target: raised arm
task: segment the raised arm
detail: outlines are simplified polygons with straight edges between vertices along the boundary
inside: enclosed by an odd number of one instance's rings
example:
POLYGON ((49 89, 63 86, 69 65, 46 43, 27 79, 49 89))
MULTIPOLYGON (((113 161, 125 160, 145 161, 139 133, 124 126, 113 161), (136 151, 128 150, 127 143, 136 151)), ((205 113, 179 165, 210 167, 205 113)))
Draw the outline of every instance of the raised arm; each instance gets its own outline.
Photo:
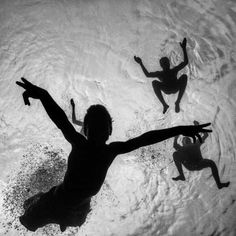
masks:
POLYGON ((122 154, 133 151, 134 150, 143 146, 151 145, 162 141, 178 135, 190 136, 191 137, 196 141, 196 136, 199 140, 200 138, 199 132, 200 133, 201 132, 205 133, 206 132, 212 132, 211 130, 205 129, 203 128, 210 125, 210 123, 205 124, 196 126, 190 125, 192 126, 181 126, 160 130, 155 130, 147 132, 138 137, 129 140, 124 142, 115 142, 110 144, 112 148, 117 155, 122 154))
POLYGON ((75 104, 73 99, 71 99, 70 102, 71 102, 72 110, 72 122, 77 125, 82 126, 83 126, 83 122, 79 120, 76 119, 75 108, 75 104))
POLYGON ((176 137, 175 135, 174 142, 173 146, 175 150, 177 150, 181 149, 181 145, 179 145, 177 141, 179 136, 178 134, 176 137))
POLYGON ((209 135, 208 133, 204 133, 202 137, 201 136, 202 142, 203 144, 209 135))
POLYGON ((188 57, 186 48, 187 40, 185 37, 181 43, 180 41, 180 45, 183 51, 184 61, 179 64, 179 65, 174 68, 174 69, 178 71, 184 68, 188 63, 188 57))
MULTIPOLYGON (((204 133, 202 137, 201 135, 201 140, 200 138, 199 143, 200 145, 204 143, 206 139, 209 135, 208 133, 204 133)), ((199 122, 195 120, 194 119, 194 123, 193 121, 194 125, 199 125, 199 122)))
POLYGON ((148 72, 144 65, 143 64, 142 59, 139 57, 134 56, 134 60, 140 65, 146 77, 151 78, 157 78, 159 75, 160 74, 159 71, 153 72, 148 72))
POLYGON ((41 88, 34 85, 28 81, 26 79, 22 78, 23 83, 18 81, 17 80, 16 84, 24 88, 25 90, 23 94, 25 105, 30 105, 29 98, 39 99, 42 103, 47 113, 51 119, 62 132, 67 141, 71 143, 77 143, 82 142, 84 141, 84 137, 78 133, 76 131, 72 125, 67 118, 67 117, 64 111, 60 108, 47 91, 41 88))

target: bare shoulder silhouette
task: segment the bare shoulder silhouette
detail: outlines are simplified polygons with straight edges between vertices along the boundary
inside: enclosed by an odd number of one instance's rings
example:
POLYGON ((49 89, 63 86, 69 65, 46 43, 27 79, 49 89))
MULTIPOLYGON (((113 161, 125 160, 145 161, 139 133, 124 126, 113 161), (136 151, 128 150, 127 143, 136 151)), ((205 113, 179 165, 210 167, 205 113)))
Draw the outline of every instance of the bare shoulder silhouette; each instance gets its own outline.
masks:
POLYGON ((51 119, 61 131, 65 138, 71 145, 71 152, 68 157, 67 171, 61 184, 54 186, 46 193, 39 193, 26 200, 24 206, 25 212, 20 218, 20 222, 29 230, 34 231, 47 224, 56 223, 60 225, 61 231, 65 230, 67 226, 81 226, 85 221, 90 210, 90 198, 98 193, 105 179, 108 170, 111 164, 117 155, 127 153, 141 147, 157 143, 180 134, 194 138, 199 137, 199 132, 207 133, 212 131, 206 128, 210 123, 194 126, 179 126, 171 128, 159 130, 152 130, 126 141, 120 141, 107 144, 108 139, 112 132, 112 120, 110 114, 104 106, 97 104, 89 107, 84 118, 84 136, 77 132, 73 126, 69 121, 64 111, 60 108, 47 91, 31 83, 22 77, 22 82, 18 81, 16 83, 25 90, 23 94, 24 101, 26 105, 30 105, 29 98, 39 99, 51 119))
MULTIPOLYGON (((176 181, 180 180, 184 181, 185 179, 182 166, 191 171, 199 171, 205 168, 211 168, 212 174, 214 178, 218 188, 220 189, 224 187, 228 187, 230 182, 222 183, 219 176, 217 167, 214 161, 213 161, 209 159, 205 159, 203 158, 201 153, 200 146, 204 143, 208 136, 208 133, 204 133, 202 137, 198 138, 200 139, 194 143, 189 137, 184 137, 183 139, 182 146, 178 144, 178 136, 175 137, 173 146, 176 150, 173 154, 173 158, 176 166, 178 170, 179 174, 177 177, 171 178, 176 181)), ((200 124, 196 121, 194 121, 194 124, 196 125, 200 124)))
POLYGON ((180 41, 180 45, 183 51, 184 59, 185 60, 178 65, 173 68, 170 68, 170 62, 168 58, 166 57, 162 57, 159 62, 162 68, 162 71, 150 72, 148 72, 143 63, 140 57, 134 56, 134 60, 140 65, 146 77, 151 78, 158 78, 158 80, 154 80, 152 83, 153 88, 156 95, 160 102, 162 103, 163 107, 163 113, 164 113, 168 110, 169 106, 165 101, 163 97, 162 92, 166 94, 173 94, 178 92, 178 97, 175 103, 175 111, 178 113, 180 110, 180 102, 184 93, 187 83, 187 75, 185 74, 181 75, 178 79, 177 76, 178 72, 185 67, 188 63, 188 58, 186 48, 187 41, 185 37, 181 43, 180 41))

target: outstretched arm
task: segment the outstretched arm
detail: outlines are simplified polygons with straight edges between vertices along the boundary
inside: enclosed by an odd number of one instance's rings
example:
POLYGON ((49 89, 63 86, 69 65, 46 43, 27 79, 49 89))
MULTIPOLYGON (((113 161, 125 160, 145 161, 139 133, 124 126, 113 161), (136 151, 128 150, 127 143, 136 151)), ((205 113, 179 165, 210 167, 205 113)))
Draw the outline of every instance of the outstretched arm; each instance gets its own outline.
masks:
POLYGON ((148 72, 144 65, 143 64, 143 63, 140 57, 138 57, 134 56, 134 60, 139 64, 140 64, 141 67, 146 77, 151 78, 157 78, 159 75, 160 74, 159 71, 153 72, 148 72))
POLYGON ((191 137, 196 141, 196 136, 199 140, 200 138, 199 132, 213 132, 209 129, 205 129, 203 128, 210 125, 210 123, 205 124, 196 126, 190 125, 192 126, 181 126, 160 130, 155 130, 147 132, 138 137, 129 140, 125 142, 115 142, 110 144, 115 154, 122 154, 133 151, 134 150, 143 146, 151 145, 162 141, 178 135, 190 136, 191 137))
POLYGON ((23 94, 25 105, 30 105, 29 98, 40 99, 47 113, 51 119, 62 132, 66 139, 71 143, 78 143, 83 141, 83 136, 76 132, 76 131, 72 125, 67 118, 67 117, 64 111, 60 108, 47 91, 41 88, 34 85, 28 81, 26 79, 22 78, 23 83, 18 81, 17 80, 16 84, 24 88, 25 90, 23 94))
POLYGON ((77 125, 82 126, 83 126, 83 122, 81 122, 81 121, 76 119, 75 110, 75 104, 73 99, 71 99, 70 102, 71 102, 72 110, 72 122, 77 125))
POLYGON ((178 71, 184 68, 188 63, 188 57, 186 48, 187 40, 185 37, 182 42, 182 44, 180 41, 180 45, 183 51, 184 61, 174 68, 177 72, 178 71))
POLYGON ((178 134, 176 137, 175 135, 174 142, 173 146, 175 150, 177 150, 181 149, 181 147, 178 143, 177 141, 179 136, 178 134))

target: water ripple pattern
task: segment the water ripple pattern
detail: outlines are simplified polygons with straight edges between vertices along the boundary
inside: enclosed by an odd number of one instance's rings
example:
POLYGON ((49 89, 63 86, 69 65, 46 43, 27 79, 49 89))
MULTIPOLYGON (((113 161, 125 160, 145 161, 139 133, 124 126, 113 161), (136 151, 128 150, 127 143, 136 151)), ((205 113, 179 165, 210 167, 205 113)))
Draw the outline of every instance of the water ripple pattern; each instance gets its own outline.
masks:
POLYGON ((124 140, 152 129, 159 129, 186 124, 192 124, 193 120, 212 123, 213 132, 202 146, 202 156, 216 162, 222 181, 231 181, 230 187, 218 190, 209 169, 193 172, 184 169, 186 182, 174 182, 171 177, 178 175, 173 160, 173 139, 137 150, 131 153, 116 158, 109 171, 102 189, 92 200, 92 210, 85 224, 80 228, 70 228, 61 235, 100 236, 184 236, 213 235, 236 236, 236 57, 236 2, 232 0, 211 0, 207 1, 195 0, 137 0, 133 1, 123 0, 72 1, 60 0, 17 0, 13 1, 1 0, 0 5, 0 191, 0 235, 60 235, 58 226, 47 226, 33 234, 25 230, 18 220, 25 198, 38 191, 46 190, 61 180, 66 167, 66 158, 70 150, 70 146, 47 116, 40 102, 35 100, 29 108, 23 105, 22 90, 14 83, 22 77, 27 78, 34 83, 47 89, 71 120, 70 98, 75 100, 77 118, 82 119, 88 107, 92 104, 99 103, 105 105, 113 117, 113 134, 110 140, 124 140), (175 113, 173 105, 177 95, 165 96, 170 106, 169 111, 163 115, 161 106, 152 89, 152 79, 147 79, 133 58, 135 55, 140 56, 149 71, 160 70, 159 59, 163 56, 169 56, 172 66, 178 65, 183 58, 179 42, 187 37, 187 51, 190 63, 179 74, 187 73, 188 81, 187 88, 182 100, 180 113, 175 113))

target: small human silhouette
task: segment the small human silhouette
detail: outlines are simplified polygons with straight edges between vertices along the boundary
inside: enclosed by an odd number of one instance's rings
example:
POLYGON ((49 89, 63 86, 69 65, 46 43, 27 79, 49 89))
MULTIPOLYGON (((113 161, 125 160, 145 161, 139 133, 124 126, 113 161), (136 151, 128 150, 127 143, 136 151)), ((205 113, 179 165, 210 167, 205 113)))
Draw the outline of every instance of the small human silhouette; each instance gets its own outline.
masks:
POLYGON ((85 136, 78 133, 68 119, 65 113, 57 104, 46 90, 36 86, 25 79, 21 78, 23 82, 17 81, 16 84, 24 88, 23 97, 25 105, 30 105, 29 98, 39 99, 41 102, 50 118, 61 131, 65 138, 71 145, 72 150, 68 157, 67 170, 61 184, 53 187, 46 193, 39 193, 26 200, 24 204, 25 213, 19 218, 21 223, 29 230, 34 231, 47 224, 54 223, 59 224, 61 231, 65 230, 67 226, 80 226, 85 222, 87 215, 90 210, 90 203, 91 197, 97 194, 104 182, 108 170, 111 164, 117 155, 127 153, 141 147, 157 143, 180 134, 193 137, 199 137, 199 132, 211 132, 211 130, 204 128, 210 125, 210 123, 194 126, 179 126, 166 129, 149 131, 139 136, 126 141, 113 142, 106 144, 110 135, 112 134, 112 120, 110 114, 104 106, 97 104, 89 107, 84 118, 84 130, 85 136))
POLYGON ((166 57, 162 57, 159 62, 163 70, 162 71, 148 72, 144 65, 143 64, 142 60, 140 57, 134 56, 134 60, 140 65, 146 77, 151 78, 158 78, 159 80, 160 81, 154 80, 152 83, 153 88, 156 95, 162 104, 163 106, 163 114, 168 110, 169 106, 165 101, 163 97, 162 92, 166 94, 173 94, 179 92, 178 95, 177 99, 175 103, 175 111, 177 114, 180 110, 180 102, 185 90, 187 83, 187 75, 185 74, 181 75, 177 80, 177 75, 179 71, 185 67, 188 63, 188 58, 186 48, 187 41, 185 37, 181 43, 180 41, 180 45, 183 51, 184 59, 184 61, 178 65, 171 69, 170 68, 170 62, 168 58, 166 57))
POLYGON ((84 129, 83 122, 79 120, 76 119, 75 106, 74 100, 72 98, 70 101, 72 108, 72 122, 76 125, 81 126, 81 130, 80 132, 83 136, 84 134, 84 129))
MULTIPOLYGON (((200 147, 205 141, 208 136, 208 133, 204 133, 202 137, 197 140, 194 144, 189 137, 184 137, 182 141, 183 146, 179 145, 178 142, 178 136, 175 137, 173 146, 176 150, 173 154, 173 156, 174 162, 178 170, 179 174, 180 175, 171 179, 176 180, 174 181, 180 180, 184 181, 185 177, 183 172, 182 165, 187 169, 191 171, 197 171, 210 167, 214 178, 218 188, 220 189, 224 187, 228 187, 230 183, 231 182, 222 183, 219 176, 217 167, 214 161, 213 161, 209 159, 204 159, 202 156, 201 152, 200 147)), ((200 124, 196 121, 194 121, 194 124, 196 125, 200 124)))

